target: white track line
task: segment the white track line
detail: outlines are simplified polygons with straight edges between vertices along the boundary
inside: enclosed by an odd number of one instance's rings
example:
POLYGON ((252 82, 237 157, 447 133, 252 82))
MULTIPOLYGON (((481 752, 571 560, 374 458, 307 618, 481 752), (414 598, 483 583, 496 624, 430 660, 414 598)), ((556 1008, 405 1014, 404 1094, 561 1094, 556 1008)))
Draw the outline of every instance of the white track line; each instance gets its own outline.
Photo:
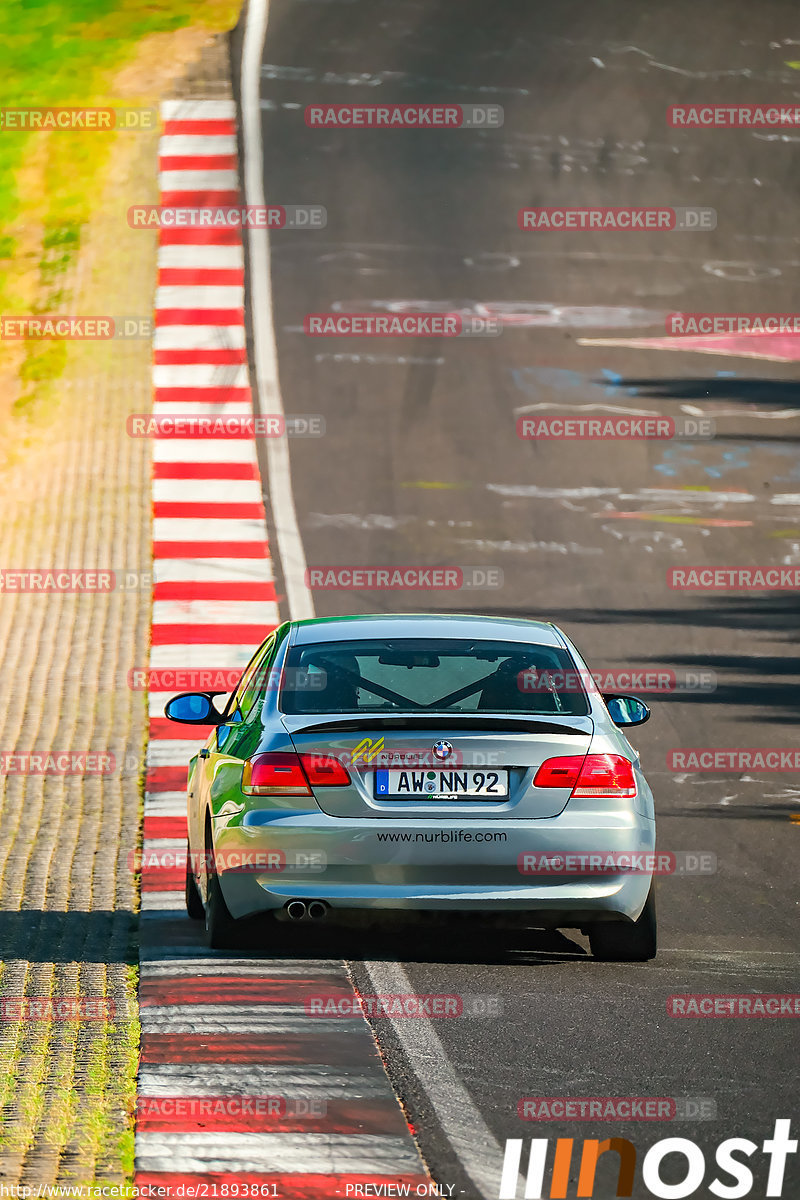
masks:
MULTIPOLYGON (((290 615, 295 620, 314 617, 313 597, 306 583, 306 559, 298 524, 292 489, 288 438, 267 440, 268 473, 272 515, 290 615)), ((267 228, 252 228, 248 233, 250 272, 250 310, 253 327, 255 376, 254 403, 261 414, 284 414, 282 399, 279 388, 269 265, 269 236, 267 228)), ((241 82, 242 131, 244 147, 243 173, 245 202, 249 205, 265 205, 261 132, 260 93, 261 64, 268 20, 269 0, 252 0, 248 5, 242 55, 241 82)))
MULTIPOLYGON (((464 1170, 479 1192, 487 1200, 498 1195, 499 1173, 505 1151, 494 1137, 448 1057, 447 1053, 430 1020, 424 1016, 412 1021, 388 1018, 418 1082, 425 1092, 443 1132, 464 1170)), ((400 964, 385 962, 364 962, 365 967, 374 985, 376 994, 414 993, 413 984, 400 964)), ((518 1195, 525 1195, 525 1184, 522 1180, 518 1195)))

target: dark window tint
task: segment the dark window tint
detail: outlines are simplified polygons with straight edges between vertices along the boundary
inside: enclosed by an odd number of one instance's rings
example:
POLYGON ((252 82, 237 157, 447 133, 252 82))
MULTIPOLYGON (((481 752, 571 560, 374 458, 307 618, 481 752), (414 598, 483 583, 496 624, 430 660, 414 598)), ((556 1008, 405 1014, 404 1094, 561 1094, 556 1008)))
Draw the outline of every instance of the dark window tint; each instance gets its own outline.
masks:
POLYGON ((584 685, 567 651, 556 647, 491 641, 397 639, 388 641, 366 640, 294 646, 287 659, 278 707, 287 714, 376 713, 420 711, 555 714, 586 715, 589 710, 584 685))

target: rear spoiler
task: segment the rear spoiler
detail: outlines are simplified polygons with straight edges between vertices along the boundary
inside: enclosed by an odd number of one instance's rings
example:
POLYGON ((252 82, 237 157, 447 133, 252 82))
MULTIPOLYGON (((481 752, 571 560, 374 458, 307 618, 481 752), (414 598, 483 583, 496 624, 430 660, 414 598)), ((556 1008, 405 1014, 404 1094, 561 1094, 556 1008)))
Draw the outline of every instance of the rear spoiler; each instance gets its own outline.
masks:
MULTIPOLYGON (((507 732, 512 733, 547 734, 555 733, 576 736, 584 736, 593 731, 593 722, 589 716, 576 717, 573 725, 562 724, 563 719, 543 720, 532 718, 499 716, 495 717, 481 715, 480 719, 470 716, 388 716, 366 713, 363 717, 335 719, 328 721, 317 721, 290 730, 291 734, 318 732, 324 731, 334 733, 357 733, 366 728, 385 730, 435 730, 459 731, 477 736, 507 732)), ((285 724, 289 714, 283 714, 285 724)))

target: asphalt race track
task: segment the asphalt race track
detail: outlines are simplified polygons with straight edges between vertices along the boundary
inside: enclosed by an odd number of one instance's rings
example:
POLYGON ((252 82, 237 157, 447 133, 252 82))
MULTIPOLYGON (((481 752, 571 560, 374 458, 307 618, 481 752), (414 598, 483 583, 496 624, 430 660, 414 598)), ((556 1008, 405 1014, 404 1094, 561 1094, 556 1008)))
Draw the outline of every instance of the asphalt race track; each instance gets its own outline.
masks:
MULTIPOLYGON (((795 1116, 797 1038, 792 1020, 676 1019, 666 1013, 673 993, 789 993, 797 980, 798 781, 791 773, 671 771, 667 754, 693 748, 792 747, 797 716, 796 596, 789 591, 681 592, 666 584, 670 567, 800 564, 800 408, 793 354, 752 338, 752 356, 603 343, 663 337, 667 312, 790 312, 800 254, 796 209, 798 134, 672 130, 664 113, 672 103, 794 101, 800 96, 796 9, 782 2, 644 5, 623 0, 565 0, 548 6, 528 0, 272 0, 263 59, 260 100, 267 202, 322 204, 328 212, 326 229, 271 234, 271 274, 281 393, 286 413, 324 416, 327 435, 290 441, 294 499, 308 565, 455 565, 501 569, 502 586, 455 592, 316 590, 316 613, 458 610, 557 620, 596 668, 646 668, 706 674, 716 688, 652 695, 653 718, 634 738, 656 794, 661 848, 715 854, 716 872, 660 880, 660 956, 645 967, 596 964, 580 935, 520 940, 395 931, 368 944, 327 931, 322 948, 298 943, 297 952, 349 959, 362 992, 400 991, 404 971, 413 992, 498 996, 501 1016, 435 1022, 435 1043, 427 1023, 375 1021, 390 1075, 434 1178, 467 1198, 492 1194, 506 1138, 624 1137, 642 1153, 659 1138, 688 1136, 705 1150, 710 1182, 716 1144, 735 1135, 756 1141, 754 1195, 765 1195, 766 1159, 759 1148, 778 1120, 795 1116), (517 318, 491 339, 312 338, 302 332, 306 313, 380 310, 399 300, 453 310, 498 303, 517 318), (522 411, 540 414, 623 413, 713 417, 717 436, 696 441, 524 441, 515 432, 522 411), (502 128, 406 131, 306 127, 305 105, 379 101, 502 104, 502 128), (520 231, 516 212, 523 206, 705 206, 718 213, 715 231, 520 231), (691 1122, 529 1122, 516 1115, 520 1098, 550 1096, 702 1097, 716 1105, 716 1119, 691 1122)), ((614 1195, 615 1164, 601 1159, 597 1194, 614 1195)), ((663 1167, 664 1181, 680 1181, 687 1167, 678 1160, 663 1167)), ((649 1197, 638 1174, 633 1195, 649 1197)))

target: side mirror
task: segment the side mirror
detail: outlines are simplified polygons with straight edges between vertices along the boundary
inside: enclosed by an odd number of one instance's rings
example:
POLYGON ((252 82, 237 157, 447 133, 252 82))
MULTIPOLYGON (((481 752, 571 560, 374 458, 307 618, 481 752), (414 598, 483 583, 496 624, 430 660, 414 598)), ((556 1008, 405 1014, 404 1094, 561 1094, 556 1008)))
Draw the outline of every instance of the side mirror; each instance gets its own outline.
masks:
POLYGON ((213 705, 213 697, 217 695, 226 694, 219 692, 209 693, 184 693, 170 699, 167 703, 164 711, 167 718, 174 721, 188 724, 209 725, 218 725, 223 720, 222 716, 213 705))
POLYGON ((651 713, 649 707, 642 701, 634 696, 610 694, 603 693, 603 699, 606 704, 613 723, 619 727, 640 725, 649 720, 651 713))

